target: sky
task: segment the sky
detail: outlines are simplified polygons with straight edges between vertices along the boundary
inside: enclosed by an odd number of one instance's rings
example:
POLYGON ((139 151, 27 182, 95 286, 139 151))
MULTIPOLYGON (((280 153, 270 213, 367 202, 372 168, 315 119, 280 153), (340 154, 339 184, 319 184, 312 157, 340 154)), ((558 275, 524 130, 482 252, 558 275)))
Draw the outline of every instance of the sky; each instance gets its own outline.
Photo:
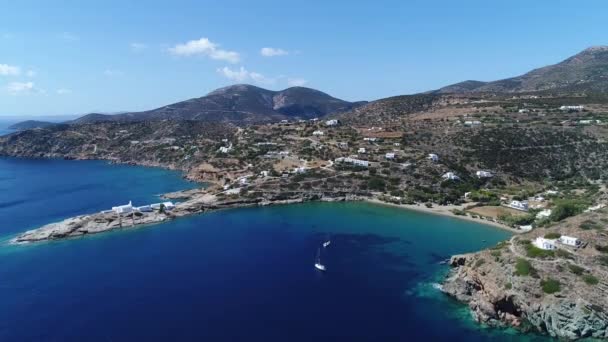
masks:
POLYGON ((314 88, 346 100, 372 100, 390 96, 422 92, 469 79, 487 81, 516 76, 538 67, 556 63, 590 46, 608 45, 608 1, 563 1, 559 0, 513 1, 462 0, 458 1, 408 1, 404 0, 346 1, 246 1, 242 0, 220 1, 113 1, 38 1, 3 1, 0 13, 0 116, 19 116, 72 115, 93 112, 113 112, 145 110, 203 95, 217 88, 237 83, 248 83, 276 91, 295 85, 314 88))

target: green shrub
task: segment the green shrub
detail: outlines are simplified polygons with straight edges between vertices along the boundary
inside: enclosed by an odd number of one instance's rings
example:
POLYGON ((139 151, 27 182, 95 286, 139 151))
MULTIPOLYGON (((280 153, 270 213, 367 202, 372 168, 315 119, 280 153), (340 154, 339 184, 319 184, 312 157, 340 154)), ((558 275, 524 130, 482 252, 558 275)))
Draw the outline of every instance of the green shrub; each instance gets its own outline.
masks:
POLYGON ((560 285, 559 281, 556 280, 551 278, 547 278, 546 280, 541 280, 541 285, 543 292, 544 292, 548 294, 552 294, 560 291, 560 285))
POLYGON ((552 232, 544 235, 544 238, 549 239, 559 239, 561 236, 561 234, 553 232, 552 232))
POLYGON ((601 226, 595 222, 591 220, 584 220, 579 226, 580 228, 584 230, 599 229, 601 228, 601 226))
POLYGON ((595 249, 599 251, 600 252, 604 253, 608 253, 608 246, 599 245, 595 245, 595 249))
POLYGON ((518 258, 516 262, 515 269, 515 274, 518 276, 527 276, 533 273, 533 268, 529 261, 526 261, 528 260, 522 258, 518 258))
POLYGON ((374 177, 370 179, 368 183, 368 188, 371 190, 383 191, 385 188, 385 182, 383 179, 376 177, 374 177))
POLYGON ((581 267, 573 264, 568 264, 568 267, 571 272, 577 275, 582 275, 584 272, 584 268, 581 267))
POLYGON ((584 282, 589 285, 595 285, 599 283, 599 281, 595 276, 591 275, 584 275, 583 278, 584 282))
POLYGON ((546 258, 553 257, 555 256, 555 252, 552 250, 544 250, 537 247, 531 244, 529 244, 525 247, 526 251, 526 255, 529 257, 534 258, 538 258, 542 259, 546 258))
POLYGON ((504 287, 506 288, 504 289, 510 290, 508 289, 512 289, 512 283, 508 282, 510 283, 506 283, 504 287))

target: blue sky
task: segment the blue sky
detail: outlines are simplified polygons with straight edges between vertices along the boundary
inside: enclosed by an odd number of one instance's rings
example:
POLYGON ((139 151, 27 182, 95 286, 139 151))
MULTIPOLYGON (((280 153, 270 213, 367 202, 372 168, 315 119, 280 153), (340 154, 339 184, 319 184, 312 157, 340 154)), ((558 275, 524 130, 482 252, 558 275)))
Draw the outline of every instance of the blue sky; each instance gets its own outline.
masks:
POLYGON ((607 1, 378 1, 268 1, 118 1, 41 1, 5 1, 0 14, 0 115, 50 115, 143 110, 203 95, 216 88, 235 83, 250 83, 271 89, 282 89, 292 85, 305 85, 347 100, 371 100, 388 96, 420 92, 468 79, 493 80, 517 75, 534 68, 558 62, 590 46, 608 44, 607 1))

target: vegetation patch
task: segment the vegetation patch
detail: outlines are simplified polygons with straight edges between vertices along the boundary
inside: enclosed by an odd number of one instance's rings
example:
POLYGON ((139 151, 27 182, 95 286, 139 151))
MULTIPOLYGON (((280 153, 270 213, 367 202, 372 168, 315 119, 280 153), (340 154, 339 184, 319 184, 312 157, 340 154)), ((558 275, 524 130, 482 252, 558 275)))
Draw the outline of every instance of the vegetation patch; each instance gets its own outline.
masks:
POLYGON ((544 238, 549 239, 559 239, 561 236, 561 234, 553 232, 552 232, 544 235, 544 238))
POLYGON ((518 258, 516 262, 515 269, 515 274, 518 276, 525 276, 534 275, 536 272, 528 260, 522 258, 518 258))
POLYGON ((581 267, 573 264, 568 264, 568 267, 571 273, 578 275, 582 275, 584 272, 585 271, 584 268, 581 267))
POLYGON ((579 226, 580 228, 584 230, 599 229, 601 228, 601 225, 600 225, 596 222, 592 220, 584 220, 579 226))
POLYGON ((474 267, 477 268, 481 266, 486 263, 485 259, 478 259, 475 264, 474 267))
POLYGON ((543 292, 547 293, 548 294, 552 294, 560 291, 560 285, 561 285, 559 281, 551 278, 548 278, 544 280, 541 280, 541 285, 543 292))
POLYGON ((583 278, 584 282, 589 285, 595 285, 599 283, 599 279, 592 275, 584 275, 583 278))
POLYGON ((555 252, 552 250, 544 250, 537 247, 531 244, 529 244, 525 246, 526 251, 526 255, 529 257, 534 258, 538 258, 543 259, 553 257, 555 256, 555 252))

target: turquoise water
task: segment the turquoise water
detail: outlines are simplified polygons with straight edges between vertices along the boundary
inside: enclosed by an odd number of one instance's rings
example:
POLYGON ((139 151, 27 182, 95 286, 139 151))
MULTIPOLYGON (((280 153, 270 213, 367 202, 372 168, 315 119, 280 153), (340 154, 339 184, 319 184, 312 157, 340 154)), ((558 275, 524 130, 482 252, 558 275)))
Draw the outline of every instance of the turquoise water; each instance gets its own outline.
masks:
MULTIPOLYGON (((455 253, 474 251, 508 238, 508 232, 466 221, 362 203, 310 203, 297 205, 219 211, 176 220, 166 224, 102 234, 77 239, 22 246, 0 246, 0 340, 39 341, 124 341, 147 340, 266 341, 402 341, 407 340, 452 341, 520 340, 524 337, 511 331, 483 329, 472 322, 465 308, 442 295, 431 285, 441 279, 448 268, 437 263, 455 253), (322 254, 329 271, 322 275, 313 268, 317 248, 328 237, 333 242, 322 254)), ((0 159, 0 184, 16 201, 3 196, 0 211, 3 234, 9 235, 55 218, 98 210, 129 199, 152 200, 154 194, 187 185, 177 174, 163 170, 109 165, 99 162, 51 161, 0 159)))

